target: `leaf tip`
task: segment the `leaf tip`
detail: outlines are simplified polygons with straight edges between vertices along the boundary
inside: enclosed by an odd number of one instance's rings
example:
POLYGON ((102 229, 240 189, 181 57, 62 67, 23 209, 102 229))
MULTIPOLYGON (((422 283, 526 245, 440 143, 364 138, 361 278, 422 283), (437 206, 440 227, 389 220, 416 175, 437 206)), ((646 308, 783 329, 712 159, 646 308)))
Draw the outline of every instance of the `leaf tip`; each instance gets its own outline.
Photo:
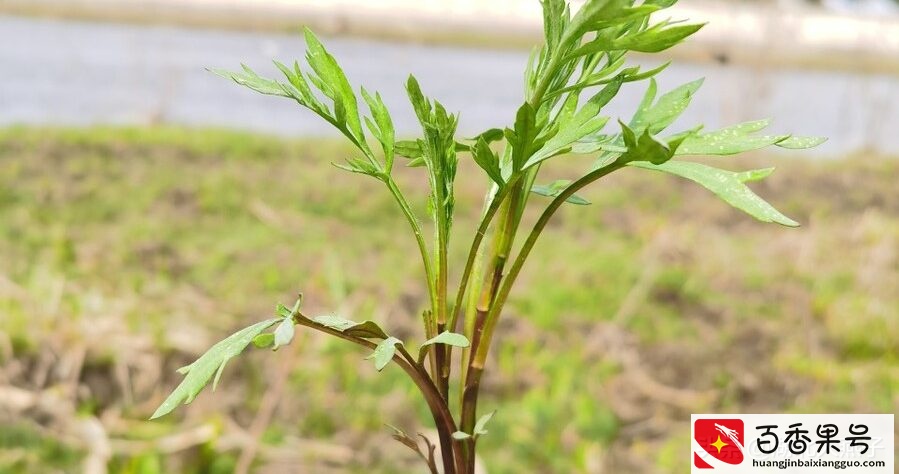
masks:
POLYGON ((788 217, 784 216, 784 218, 776 221, 775 222, 786 227, 795 228, 801 227, 800 223, 788 217))

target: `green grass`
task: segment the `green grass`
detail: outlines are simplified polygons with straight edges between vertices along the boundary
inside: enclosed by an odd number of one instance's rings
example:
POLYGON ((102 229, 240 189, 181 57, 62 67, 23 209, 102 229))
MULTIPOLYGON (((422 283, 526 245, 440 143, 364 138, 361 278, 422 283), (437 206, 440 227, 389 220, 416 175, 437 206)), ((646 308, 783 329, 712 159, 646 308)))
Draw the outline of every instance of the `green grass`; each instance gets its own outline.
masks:
MULTIPOLYGON (((419 472, 413 456, 389 438, 384 422, 413 431, 430 429, 426 410, 397 369, 376 373, 356 349, 312 335, 298 337, 295 348, 274 354, 262 350, 229 365, 220 389, 159 423, 142 422, 178 379, 174 371, 228 331, 268 316, 277 302, 290 302, 301 289, 313 314, 337 311, 356 320, 374 318, 407 341, 418 342, 417 315, 425 301, 414 243, 388 195, 374 180, 349 175, 328 164, 345 158, 351 149, 326 141, 291 141, 220 131, 104 128, 77 130, 11 128, 0 131, 0 319, 0 383, 32 391, 54 388, 70 403, 73 419, 98 417, 119 449, 110 464, 113 472, 230 472, 239 450, 225 441, 236 425, 247 428, 286 356, 296 360, 257 465, 293 463, 310 472, 419 472), (205 423, 216 426, 216 438, 164 455, 152 441, 205 423), (75 391, 65 392, 66 368, 85 349, 75 391)), ((563 245, 537 245, 502 325, 505 336, 488 365, 483 410, 500 409, 481 445, 490 473, 547 472, 685 472, 689 465, 689 414, 705 412, 899 412, 899 209, 894 190, 899 160, 865 157, 828 161, 799 161, 779 155, 738 160, 732 167, 779 161, 778 173, 755 189, 805 226, 793 230, 754 222, 690 183, 636 170, 624 170, 584 194, 594 205, 564 209, 541 239, 563 245)), ((85 449, 29 411, 6 420, 0 409, 0 424, 14 423, 25 435, 2 438, 0 473, 30 468, 34 472, 77 466, 85 449)), ((485 184, 460 179, 459 209, 477 209, 485 184)), ((453 257, 460 262, 476 215, 457 218, 453 257)), ((399 172, 400 184, 422 198, 425 184, 417 169, 399 172)), ((573 159, 546 170, 559 178, 581 161, 573 159)), ((535 196, 529 218, 534 219, 544 198, 535 196)), ((460 166, 460 176, 473 171, 467 161, 460 166)))

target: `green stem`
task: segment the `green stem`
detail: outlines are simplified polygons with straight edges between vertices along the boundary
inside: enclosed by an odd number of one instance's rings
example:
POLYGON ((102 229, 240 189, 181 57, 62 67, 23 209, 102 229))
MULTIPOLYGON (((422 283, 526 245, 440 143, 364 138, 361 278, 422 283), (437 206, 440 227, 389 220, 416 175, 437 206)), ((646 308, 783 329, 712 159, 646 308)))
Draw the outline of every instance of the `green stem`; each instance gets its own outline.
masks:
MULTIPOLYGON (((423 323, 427 340, 437 335, 437 325, 433 313, 438 309, 438 298, 435 283, 434 272, 421 226, 404 195, 398 187, 392 176, 386 175, 383 179, 402 211, 414 233, 425 271, 432 311, 423 312, 423 323)), ((439 371, 438 362, 435 357, 431 357, 430 362, 432 375, 437 380, 439 371)))
MULTIPOLYGON (((387 175, 384 179, 385 183, 401 209, 414 233, 422 260, 428 284, 428 288, 432 306, 436 306, 436 294, 434 272, 421 226, 419 222, 404 196, 391 176, 387 175)), ((426 317, 424 322, 427 330, 432 332, 428 334, 428 337, 433 337, 436 330, 435 324, 426 317)))
MULTIPOLYGON (((436 322, 437 326, 436 334, 440 334, 447 329, 447 277, 448 273, 447 256, 448 236, 443 232, 438 232, 438 257, 437 264, 438 272, 436 308, 437 314, 436 322)), ((444 400, 448 399, 450 369, 449 346, 442 344, 436 344, 431 347, 437 369, 433 376, 437 384, 438 389, 444 400)))
POLYGON ((483 216, 476 233, 472 242, 459 286, 452 312, 450 315, 447 326, 449 330, 455 332, 458 319, 464 305, 464 299, 475 262, 479 252, 481 244, 493 219, 512 187, 516 185, 521 176, 516 176, 500 189, 494 197, 483 216))
POLYGON ((552 201, 542 214, 528 236, 500 288, 488 311, 479 343, 472 358, 471 368, 483 369, 496 325, 503 307, 508 298, 510 291, 534 245, 550 219, 566 200, 582 188, 624 166, 620 163, 615 163, 591 172, 570 185, 552 201))

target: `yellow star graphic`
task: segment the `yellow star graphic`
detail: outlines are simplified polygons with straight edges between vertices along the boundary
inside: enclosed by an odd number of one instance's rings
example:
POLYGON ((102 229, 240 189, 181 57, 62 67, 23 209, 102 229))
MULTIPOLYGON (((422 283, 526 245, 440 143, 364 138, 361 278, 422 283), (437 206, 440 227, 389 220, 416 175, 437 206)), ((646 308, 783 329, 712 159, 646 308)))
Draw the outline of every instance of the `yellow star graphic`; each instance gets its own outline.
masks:
POLYGON ((728 443, 722 441, 720 435, 719 435, 716 441, 717 442, 711 443, 711 446, 713 446, 717 448, 719 455, 722 449, 722 448, 729 445, 728 443))

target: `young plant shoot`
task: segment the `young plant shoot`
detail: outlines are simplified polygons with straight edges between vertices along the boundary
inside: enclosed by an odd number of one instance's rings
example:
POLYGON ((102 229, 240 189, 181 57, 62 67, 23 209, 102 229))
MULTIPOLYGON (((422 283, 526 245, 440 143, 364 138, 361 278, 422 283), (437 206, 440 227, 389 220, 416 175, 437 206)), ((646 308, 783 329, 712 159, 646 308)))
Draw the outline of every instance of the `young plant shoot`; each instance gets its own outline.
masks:
POLYGON ((425 93, 412 75, 406 84, 409 100, 422 129, 416 140, 397 141, 391 115, 378 93, 352 87, 337 61, 310 31, 305 31, 307 50, 304 64, 276 64, 285 77, 278 79, 263 78, 246 66, 239 72, 213 71, 259 93, 291 99, 336 127, 356 149, 356 155, 336 166, 381 182, 406 220, 420 255, 428 301, 421 313, 422 331, 419 344, 400 340, 374 321, 357 322, 330 315, 313 317, 304 312, 299 300, 290 307, 278 305, 275 317, 254 324, 219 342, 192 364, 180 370, 186 377, 151 417, 166 415, 182 403, 190 403, 211 379, 214 389, 227 362, 251 344, 275 350, 291 342, 296 326, 327 334, 368 350, 376 371, 394 363, 410 377, 428 405, 438 432, 439 452, 423 436, 421 441, 398 430, 392 436, 418 453, 432 473, 473 474, 478 438, 489 435, 488 425, 495 412, 479 411, 478 396, 492 345, 499 342, 496 331, 516 282, 540 235, 560 206, 590 204, 576 193, 614 172, 660 171, 696 182, 736 208, 761 221, 792 227, 799 225, 752 192, 746 183, 768 177, 773 168, 735 172, 690 161, 689 156, 727 156, 771 146, 796 149, 817 146, 824 139, 761 134, 768 122, 762 119, 709 132, 700 127, 669 131, 703 83, 700 79, 661 93, 654 79, 668 64, 648 70, 626 64, 629 52, 656 53, 672 48, 703 26, 664 18, 663 11, 676 0, 588 0, 574 13, 564 0, 542 0, 545 43, 533 51, 524 73, 525 97, 511 121, 467 139, 456 136, 459 116, 425 93), (454 187, 458 161, 470 159, 480 168, 489 187, 477 229, 461 229, 454 227, 454 187), (409 197, 394 179, 393 172, 397 156, 406 166, 417 167, 429 184, 428 215, 416 215, 409 197), (540 169, 547 160, 564 160, 572 154, 588 155, 593 163, 578 176, 543 184, 540 169), (604 115, 605 108, 625 83, 644 83, 646 92, 637 110, 628 119, 604 115), (466 260, 450 262, 447 251, 451 238, 471 239, 466 260), (521 226, 526 206, 542 212, 533 227, 521 226), (430 219, 433 224, 423 228, 422 219, 430 219), (530 199, 532 193, 548 198, 530 199))

